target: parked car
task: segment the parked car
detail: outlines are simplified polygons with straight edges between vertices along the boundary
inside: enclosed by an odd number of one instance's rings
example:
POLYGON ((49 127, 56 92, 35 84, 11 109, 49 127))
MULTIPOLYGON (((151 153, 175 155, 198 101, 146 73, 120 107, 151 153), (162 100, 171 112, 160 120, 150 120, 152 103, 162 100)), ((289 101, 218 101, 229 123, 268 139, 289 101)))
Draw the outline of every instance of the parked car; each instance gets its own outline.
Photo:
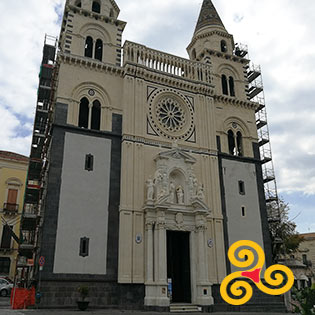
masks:
POLYGON ((0 279, 4 279, 8 281, 8 282, 13 284, 13 282, 8 276, 4 276, 0 275, 0 279))
POLYGON ((10 294, 13 287, 13 283, 11 283, 7 280, 3 278, 0 278, 0 296, 5 297, 9 295, 10 294))

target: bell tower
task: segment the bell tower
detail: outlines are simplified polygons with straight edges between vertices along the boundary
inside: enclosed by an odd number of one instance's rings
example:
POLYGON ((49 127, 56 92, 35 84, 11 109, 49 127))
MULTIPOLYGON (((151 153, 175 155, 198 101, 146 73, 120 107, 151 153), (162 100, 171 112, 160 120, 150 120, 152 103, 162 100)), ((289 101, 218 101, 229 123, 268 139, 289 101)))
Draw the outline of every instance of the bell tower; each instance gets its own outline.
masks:
POLYGON ((211 51, 215 51, 218 53, 232 53, 234 49, 234 43, 233 36, 228 33, 218 13, 211 0, 205 0, 203 3, 193 37, 191 42, 187 49, 189 55, 191 60, 195 60, 207 63, 208 58, 211 51))
POLYGON ((66 54, 71 54, 96 60, 116 65, 120 65, 121 59, 121 37, 126 23, 118 20, 118 16, 121 11, 114 0, 67 0, 65 10, 60 37, 59 46, 60 50, 66 54))
POLYGON ((214 81, 216 94, 231 97, 235 99, 248 100, 246 92, 247 79, 244 73, 246 73, 246 66, 250 61, 244 58, 237 44, 235 46, 233 35, 229 34, 224 25, 212 1, 213 0, 204 0, 201 9, 197 24, 190 45, 186 48, 191 60, 212 65, 214 74, 214 81))

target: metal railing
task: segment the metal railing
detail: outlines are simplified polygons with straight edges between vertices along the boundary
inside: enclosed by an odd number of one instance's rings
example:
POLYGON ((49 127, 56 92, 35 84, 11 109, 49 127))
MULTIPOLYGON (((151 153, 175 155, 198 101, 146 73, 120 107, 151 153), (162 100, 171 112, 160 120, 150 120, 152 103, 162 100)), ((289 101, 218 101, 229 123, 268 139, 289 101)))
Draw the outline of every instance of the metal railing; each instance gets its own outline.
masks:
POLYGON ((3 207, 3 211, 9 213, 17 213, 19 210, 19 204, 8 203, 4 203, 3 207))

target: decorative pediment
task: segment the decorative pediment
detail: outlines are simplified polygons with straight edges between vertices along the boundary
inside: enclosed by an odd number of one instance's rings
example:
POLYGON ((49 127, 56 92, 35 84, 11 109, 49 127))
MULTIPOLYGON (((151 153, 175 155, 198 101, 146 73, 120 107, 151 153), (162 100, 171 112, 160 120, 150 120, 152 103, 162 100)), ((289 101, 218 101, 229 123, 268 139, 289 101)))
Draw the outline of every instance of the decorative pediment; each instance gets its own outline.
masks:
POLYGON ((193 199, 192 201, 192 205, 195 210, 202 211, 207 211, 208 213, 209 209, 207 205, 206 205, 204 201, 201 200, 197 198, 193 199))
POLYGON ((174 149, 168 151, 162 152, 155 158, 155 161, 157 161, 161 159, 168 159, 183 160, 185 163, 194 164, 196 163, 196 159, 187 153, 182 150, 178 148, 174 148, 174 149))

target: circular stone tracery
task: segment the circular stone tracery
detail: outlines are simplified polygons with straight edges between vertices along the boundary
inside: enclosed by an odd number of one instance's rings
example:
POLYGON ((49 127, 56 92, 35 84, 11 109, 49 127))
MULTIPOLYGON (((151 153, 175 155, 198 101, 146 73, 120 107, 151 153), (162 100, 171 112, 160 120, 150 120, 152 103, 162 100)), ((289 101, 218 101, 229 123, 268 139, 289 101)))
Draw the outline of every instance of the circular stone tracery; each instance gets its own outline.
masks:
POLYGON ((161 125, 166 129, 171 132, 178 131, 182 128, 185 123, 185 117, 183 109, 180 106, 176 101, 170 98, 165 98, 167 99, 163 99, 157 104, 156 109, 157 117, 161 125))
POLYGON ((190 137, 194 131, 194 110, 187 98, 177 91, 172 89, 164 89, 162 90, 157 90, 151 94, 149 102, 149 118, 152 128, 159 134, 169 139, 175 140, 176 139, 186 139, 190 137))

